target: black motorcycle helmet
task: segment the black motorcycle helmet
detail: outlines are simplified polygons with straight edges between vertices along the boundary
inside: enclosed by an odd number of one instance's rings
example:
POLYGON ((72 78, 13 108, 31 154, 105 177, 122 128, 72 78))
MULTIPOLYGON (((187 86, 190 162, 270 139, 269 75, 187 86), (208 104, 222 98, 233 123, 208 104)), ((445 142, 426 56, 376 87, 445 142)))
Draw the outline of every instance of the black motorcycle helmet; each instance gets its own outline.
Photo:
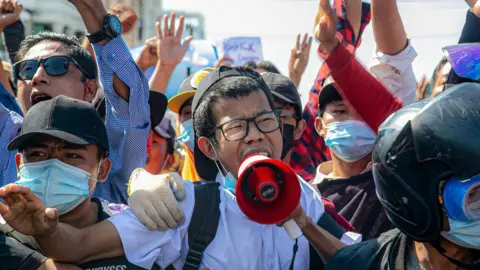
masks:
POLYGON ((447 180, 454 175, 461 179, 468 179, 480 173, 480 85, 476 83, 462 83, 451 88, 433 99, 422 101, 403 108, 391 116, 380 126, 373 153, 373 171, 377 194, 390 220, 404 233, 416 241, 423 242, 438 242, 444 220, 439 199, 441 181, 447 180))

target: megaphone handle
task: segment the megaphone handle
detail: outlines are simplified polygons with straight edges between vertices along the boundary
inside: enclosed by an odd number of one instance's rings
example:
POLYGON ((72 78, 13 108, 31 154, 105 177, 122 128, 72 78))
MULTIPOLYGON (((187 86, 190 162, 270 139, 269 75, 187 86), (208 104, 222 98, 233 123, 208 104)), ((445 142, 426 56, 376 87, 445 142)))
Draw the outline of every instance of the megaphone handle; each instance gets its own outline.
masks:
POLYGON ((284 223, 283 227, 287 232, 293 241, 294 240, 298 238, 303 235, 303 234, 300 228, 296 222, 292 219, 284 223))

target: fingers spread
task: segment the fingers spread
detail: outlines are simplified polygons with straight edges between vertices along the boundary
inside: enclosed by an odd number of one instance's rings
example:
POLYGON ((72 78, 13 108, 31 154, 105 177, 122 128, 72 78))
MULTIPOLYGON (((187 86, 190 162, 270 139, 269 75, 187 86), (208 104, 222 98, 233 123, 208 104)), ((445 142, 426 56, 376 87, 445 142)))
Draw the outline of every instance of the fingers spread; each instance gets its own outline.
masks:
POLYGON ((162 39, 162 35, 163 35, 161 28, 161 23, 157 21, 156 24, 156 38, 158 39, 162 39))
POLYGON ((176 36, 179 39, 177 40, 181 40, 182 36, 183 36, 184 26, 184 18, 185 20, 184 16, 180 16, 179 21, 179 25, 176 36))
POLYGON ((171 15, 171 19, 169 31, 169 36, 175 36, 176 17, 176 16, 175 12, 172 12, 171 15))
POLYGON ((169 36, 168 21, 168 15, 164 15, 163 20, 163 36, 164 38, 169 36))

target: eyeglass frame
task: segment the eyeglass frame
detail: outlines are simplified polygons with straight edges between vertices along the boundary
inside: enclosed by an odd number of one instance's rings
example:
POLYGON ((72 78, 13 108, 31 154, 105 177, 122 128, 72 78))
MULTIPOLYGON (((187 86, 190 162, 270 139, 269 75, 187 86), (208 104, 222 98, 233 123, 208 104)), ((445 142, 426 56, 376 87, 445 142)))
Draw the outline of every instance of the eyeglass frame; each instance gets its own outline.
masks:
POLYGON ((278 110, 272 110, 274 111, 270 111, 262 112, 252 117, 247 118, 235 119, 226 122, 216 126, 210 133, 208 136, 209 138, 213 138, 217 130, 220 130, 225 140, 230 142, 233 141, 239 141, 245 139, 248 135, 250 131, 249 129, 250 127, 250 123, 253 122, 258 131, 263 132, 261 133, 266 134, 271 133, 281 128, 281 119, 278 110), (226 136, 223 127, 227 124, 234 122, 235 121, 247 121, 245 135, 241 138, 233 140, 229 140, 226 136), (270 114, 273 113, 276 117, 278 123, 278 127, 268 132, 265 132, 260 129, 255 119, 260 116, 268 114, 270 114))
MULTIPOLYGON (((44 62, 49 59, 52 58, 63 58, 67 60, 68 60, 68 65, 73 62, 74 64, 81 72, 86 78, 93 78, 91 74, 90 76, 80 65, 73 57, 66 55, 54 55, 45 58, 37 59, 25 59, 17 62, 13 64, 12 69, 13 76, 15 80, 25 81, 27 80, 31 80, 34 78, 30 79, 23 79, 18 76, 17 77, 17 72, 15 71, 15 67, 22 63, 29 61, 37 61, 38 63, 37 71, 42 66, 44 66, 44 62)), ((68 67, 67 70, 64 74, 58 75, 52 75, 48 74, 51 76, 62 76, 68 73, 68 67)))

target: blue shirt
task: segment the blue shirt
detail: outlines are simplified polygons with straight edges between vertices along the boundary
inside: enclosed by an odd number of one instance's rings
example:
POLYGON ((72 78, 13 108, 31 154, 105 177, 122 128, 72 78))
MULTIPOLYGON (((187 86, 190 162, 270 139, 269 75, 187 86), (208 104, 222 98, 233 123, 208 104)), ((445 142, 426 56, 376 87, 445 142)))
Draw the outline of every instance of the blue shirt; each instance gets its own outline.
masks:
POLYGON ((15 98, 15 97, 12 96, 3 85, 3 84, 0 83, 0 103, 2 103, 8 110, 13 111, 20 115, 23 115, 23 113, 18 103, 15 98))
MULTIPOLYGON (((106 182, 97 185, 94 197, 100 197, 113 203, 127 203, 127 184, 131 173, 134 169, 145 166, 146 160, 146 150, 147 140, 150 128, 150 115, 148 102, 149 94, 148 82, 134 61, 123 39, 119 36, 104 45, 94 45, 95 52, 100 74, 100 80, 105 92, 106 102, 106 126, 109 139, 110 157, 112 161, 112 169, 106 182), (113 76, 114 72, 130 89, 129 103, 125 101, 115 93, 113 86, 113 76)), ((0 106, 0 168, 2 172, 0 182, 1 186, 17 181, 17 172, 14 158, 17 151, 7 151, 7 145, 18 134, 23 118, 17 114, 8 110, 4 106, 0 106)))
MULTIPOLYGON (((295 241, 290 238, 284 228, 273 225, 264 225, 256 223, 246 217, 239 208, 234 194, 223 188, 223 177, 217 176, 217 181, 221 183, 220 190, 220 218, 218 228, 215 237, 205 250, 200 268, 219 269, 270 269, 274 270, 289 269, 293 253, 293 248, 295 241)), ((150 269, 155 263, 164 268, 171 264, 177 269, 182 269, 185 262, 188 249, 188 229, 195 204, 193 185, 190 181, 185 181, 186 189, 186 199, 178 204, 185 214, 185 222, 176 228, 165 231, 152 231, 147 228, 138 220, 130 208, 108 219, 116 228, 122 242, 124 251, 128 261, 143 268, 150 269)), ((300 202, 306 214, 313 220, 319 220, 324 212, 324 207, 320 196, 304 180, 299 177, 302 192, 300 202)), ((298 240, 298 251, 294 264, 294 269, 309 269, 309 241, 302 235, 298 240)))

